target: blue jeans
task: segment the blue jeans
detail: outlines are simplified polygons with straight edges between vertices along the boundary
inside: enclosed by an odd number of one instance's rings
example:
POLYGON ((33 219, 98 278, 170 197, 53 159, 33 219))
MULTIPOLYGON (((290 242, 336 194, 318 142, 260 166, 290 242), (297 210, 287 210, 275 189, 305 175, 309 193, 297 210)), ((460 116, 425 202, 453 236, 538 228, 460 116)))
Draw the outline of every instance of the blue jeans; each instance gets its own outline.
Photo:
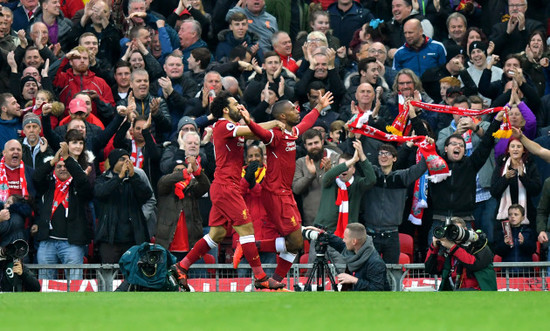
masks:
MULTIPOLYGON (((38 264, 82 264, 85 252, 85 245, 70 245, 67 240, 62 240, 50 239, 45 241, 40 241, 37 256, 37 260, 38 264)), ((64 276, 68 279, 83 279, 83 273, 82 269, 67 269, 64 276)), ((39 272, 39 279, 56 279, 56 269, 41 269, 39 272)))

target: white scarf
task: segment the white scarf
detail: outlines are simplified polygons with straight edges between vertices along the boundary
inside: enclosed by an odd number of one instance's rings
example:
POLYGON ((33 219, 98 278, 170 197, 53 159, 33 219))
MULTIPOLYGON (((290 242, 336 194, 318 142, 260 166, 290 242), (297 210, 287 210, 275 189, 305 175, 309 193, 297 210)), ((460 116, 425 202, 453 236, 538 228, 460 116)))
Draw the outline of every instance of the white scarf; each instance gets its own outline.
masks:
MULTIPOLYGON (((497 216, 497 220, 504 220, 508 219, 508 209, 512 203, 509 185, 502 195, 497 216)), ((527 212, 527 199, 526 192, 525 188, 522 183, 518 177, 518 204, 525 208, 525 217, 521 224, 529 224, 527 212)), ((502 170, 501 176, 505 176, 511 162, 510 156, 506 161, 506 162, 502 170)), ((526 173, 525 165, 522 165, 522 168, 520 169, 521 175, 525 175, 526 173)))

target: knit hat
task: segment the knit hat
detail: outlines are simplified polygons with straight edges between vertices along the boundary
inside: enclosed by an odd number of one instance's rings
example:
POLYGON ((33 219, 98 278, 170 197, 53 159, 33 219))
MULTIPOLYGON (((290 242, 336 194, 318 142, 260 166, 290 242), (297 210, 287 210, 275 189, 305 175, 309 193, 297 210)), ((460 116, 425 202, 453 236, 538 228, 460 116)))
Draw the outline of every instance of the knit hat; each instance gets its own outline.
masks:
POLYGON ((475 49, 480 49, 486 56, 487 54, 487 48, 488 48, 487 44, 481 41, 475 41, 471 43, 469 47, 469 56, 471 56, 472 51, 475 49))
POLYGON ((40 128, 41 126, 41 121, 39 116, 31 112, 26 114, 25 114, 23 118, 22 125, 23 128, 28 124, 32 123, 37 124, 40 128))
POLYGON ((128 152, 127 151, 123 149, 118 148, 113 150, 109 153, 108 159, 111 169, 113 169, 115 164, 117 163, 119 159, 125 155, 130 156, 128 152))
POLYGON ((451 97, 454 94, 464 95, 462 89, 458 86, 452 86, 447 89, 446 94, 447 97, 451 97))
POLYGON ((456 56, 460 54, 464 54, 464 51, 461 47, 457 45, 452 45, 448 47, 447 46, 446 52, 447 50, 446 61, 447 63, 456 56))
POLYGON ((179 132, 184 125, 188 124, 192 124, 195 128, 196 131, 198 128, 196 123, 192 118, 188 116, 185 116, 181 118, 178 123, 177 132, 179 132))
POLYGON ((24 86, 27 82, 31 81, 35 83, 37 83, 36 84, 38 88, 39 84, 37 80, 34 77, 30 76, 26 76, 22 78, 20 82, 20 89, 22 90, 24 86))

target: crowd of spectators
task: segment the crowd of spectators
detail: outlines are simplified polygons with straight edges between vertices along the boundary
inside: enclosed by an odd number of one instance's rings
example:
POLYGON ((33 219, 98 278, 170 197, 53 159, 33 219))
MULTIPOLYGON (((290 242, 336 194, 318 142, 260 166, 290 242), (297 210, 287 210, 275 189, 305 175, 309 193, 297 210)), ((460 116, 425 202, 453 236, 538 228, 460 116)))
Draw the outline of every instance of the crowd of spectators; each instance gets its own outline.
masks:
MULTIPOLYGON (((303 133, 297 145, 296 169, 292 186, 305 227, 318 223, 334 231, 342 210, 331 204, 355 174, 348 222, 363 224, 386 264, 399 262, 399 232, 413 236, 415 244, 414 262, 424 262, 432 240, 432 228, 458 216, 463 219, 466 227, 483 230, 495 252, 528 261, 538 242, 544 251, 548 241, 550 206, 549 158, 550 138, 550 73, 549 62, 550 3, 543 0, 361 0, 238 0, 0 0, 0 146, 4 151, 0 166, 0 247, 20 238, 31 241, 31 261, 43 264, 92 262, 115 263, 133 245, 155 241, 182 259, 207 229, 210 203, 208 189, 216 168, 212 136, 213 117, 208 107, 223 89, 245 106, 257 123, 272 120, 273 104, 286 99, 298 105, 302 118, 315 108, 321 96, 330 90, 335 101, 322 110, 313 128, 303 133), (510 123, 515 129, 512 138, 495 139, 491 136, 501 122, 492 115, 467 117, 410 108, 406 134, 431 136, 453 173, 443 183, 426 182, 426 164, 412 144, 387 144, 372 138, 351 134, 345 124, 356 114, 365 114, 366 123, 385 132, 409 100, 472 109, 507 106, 510 123), (414 199, 417 179, 426 185, 426 204, 419 208, 414 199), (503 235, 502 220, 512 223, 513 238, 503 235), (424 209, 418 219, 414 208, 424 209)), ((257 239, 278 237, 268 225, 260 196, 267 155, 263 143, 251 145, 247 141, 242 187, 253 220, 257 239)), ((235 246, 230 243, 212 253, 222 264, 235 246)), ((40 278, 55 278, 53 271, 42 271, 40 278)), ((67 277, 82 278, 82 272, 74 269, 67 277)))

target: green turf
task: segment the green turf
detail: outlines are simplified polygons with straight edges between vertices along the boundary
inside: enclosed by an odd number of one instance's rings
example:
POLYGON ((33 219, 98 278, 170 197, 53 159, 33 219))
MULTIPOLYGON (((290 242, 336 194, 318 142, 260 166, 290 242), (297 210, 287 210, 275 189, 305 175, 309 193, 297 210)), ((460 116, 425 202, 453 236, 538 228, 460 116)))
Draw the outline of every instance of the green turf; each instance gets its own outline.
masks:
POLYGON ((550 295, 546 292, 534 292, 484 293, 480 292, 456 293, 329 293, 38 293, 0 294, 0 330, 9 330, 201 330, 388 330, 544 330, 549 320, 550 295))

